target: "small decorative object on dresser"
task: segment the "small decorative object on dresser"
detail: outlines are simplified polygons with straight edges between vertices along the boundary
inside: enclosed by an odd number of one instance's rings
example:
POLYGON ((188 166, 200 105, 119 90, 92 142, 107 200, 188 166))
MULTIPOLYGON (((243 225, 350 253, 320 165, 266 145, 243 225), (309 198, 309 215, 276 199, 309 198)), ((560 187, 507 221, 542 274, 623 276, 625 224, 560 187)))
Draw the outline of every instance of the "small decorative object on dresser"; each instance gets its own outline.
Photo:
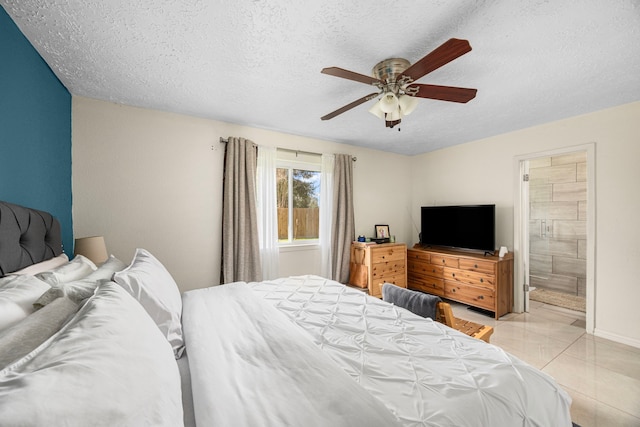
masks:
POLYGON ((390 238, 389 231, 389 226, 387 225, 376 225, 375 228, 376 236, 375 234, 376 239, 386 238, 390 238))
POLYGON ((408 288, 423 291, 479 308, 493 312, 496 319, 511 311, 513 304, 513 254, 507 253, 501 258, 494 255, 485 255, 448 249, 428 248, 416 245, 408 251, 408 288))
POLYGON ((384 283, 390 283, 405 288, 407 287, 407 252, 405 243, 392 243, 374 244, 358 242, 353 242, 351 248, 351 273, 349 281, 350 285, 368 289, 369 295, 382 299, 382 292, 381 288, 384 283))

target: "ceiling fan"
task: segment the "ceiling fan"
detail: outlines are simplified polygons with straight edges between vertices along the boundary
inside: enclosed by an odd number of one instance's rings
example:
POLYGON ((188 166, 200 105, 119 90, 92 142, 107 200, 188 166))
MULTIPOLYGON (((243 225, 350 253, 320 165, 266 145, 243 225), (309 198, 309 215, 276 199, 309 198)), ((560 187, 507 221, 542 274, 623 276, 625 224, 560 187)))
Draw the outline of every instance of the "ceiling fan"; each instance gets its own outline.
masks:
POLYGON ((372 70, 372 77, 336 67, 330 67, 322 69, 322 73, 376 86, 378 91, 365 96, 346 105, 322 117, 321 120, 329 120, 355 107, 375 98, 380 100, 368 111, 384 120, 386 127, 392 128, 401 122, 402 117, 411 113, 416 107, 418 102, 417 98, 425 98, 462 103, 466 103, 476 96, 476 89, 414 83, 415 81, 470 51, 471 47, 468 41, 452 38, 412 65, 404 58, 393 58, 384 60, 375 65, 372 70))

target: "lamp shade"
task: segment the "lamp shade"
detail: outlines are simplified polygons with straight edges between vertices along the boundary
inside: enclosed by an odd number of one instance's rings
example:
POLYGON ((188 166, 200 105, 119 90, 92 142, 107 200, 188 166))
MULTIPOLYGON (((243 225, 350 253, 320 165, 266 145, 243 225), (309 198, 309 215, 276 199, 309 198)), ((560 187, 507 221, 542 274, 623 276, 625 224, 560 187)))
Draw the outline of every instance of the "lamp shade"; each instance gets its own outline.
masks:
POLYGON ((108 259, 108 255, 104 238, 103 236, 93 236, 91 237, 79 238, 75 240, 74 251, 74 255, 82 255, 89 259, 96 264, 102 264, 108 259))
POLYGON ((414 111, 418 104, 418 100, 415 97, 407 95, 401 95, 398 100, 401 112, 405 116, 409 115, 414 111))
POLYGON ((384 115, 385 113, 381 110, 380 105, 381 101, 377 101, 368 111, 380 119, 384 119, 384 115))
POLYGON ((391 113, 398 109, 398 99, 395 94, 391 92, 386 92, 382 97, 379 103, 380 105, 380 109, 385 113, 391 113))

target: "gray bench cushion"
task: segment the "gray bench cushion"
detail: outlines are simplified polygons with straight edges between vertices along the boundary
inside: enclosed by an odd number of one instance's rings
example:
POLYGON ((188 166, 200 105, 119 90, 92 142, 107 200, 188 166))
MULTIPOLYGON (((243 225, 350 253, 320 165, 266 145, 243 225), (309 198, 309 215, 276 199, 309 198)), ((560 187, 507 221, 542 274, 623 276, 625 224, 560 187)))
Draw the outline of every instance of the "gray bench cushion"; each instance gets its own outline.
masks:
POLYGON ((382 295, 384 301, 392 303, 397 306, 404 308, 419 316, 433 318, 435 321, 436 317, 437 303, 441 301, 441 297, 399 287, 393 284, 385 283, 382 287, 382 295))

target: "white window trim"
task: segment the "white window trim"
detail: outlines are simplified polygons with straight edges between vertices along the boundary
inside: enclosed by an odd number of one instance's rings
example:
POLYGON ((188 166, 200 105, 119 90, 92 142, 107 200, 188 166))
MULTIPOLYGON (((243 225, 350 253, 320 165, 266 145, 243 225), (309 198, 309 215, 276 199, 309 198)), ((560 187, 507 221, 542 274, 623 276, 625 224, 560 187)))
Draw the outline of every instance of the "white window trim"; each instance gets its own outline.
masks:
POLYGON ((320 247, 319 241, 318 243, 306 243, 284 244, 280 244, 279 248, 279 252, 282 253, 298 251, 312 251, 310 250, 317 251, 320 247))

